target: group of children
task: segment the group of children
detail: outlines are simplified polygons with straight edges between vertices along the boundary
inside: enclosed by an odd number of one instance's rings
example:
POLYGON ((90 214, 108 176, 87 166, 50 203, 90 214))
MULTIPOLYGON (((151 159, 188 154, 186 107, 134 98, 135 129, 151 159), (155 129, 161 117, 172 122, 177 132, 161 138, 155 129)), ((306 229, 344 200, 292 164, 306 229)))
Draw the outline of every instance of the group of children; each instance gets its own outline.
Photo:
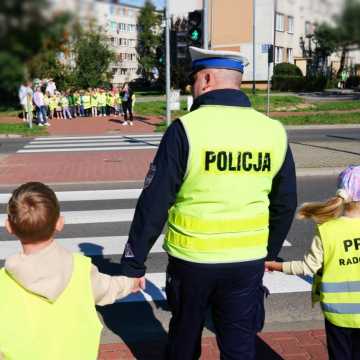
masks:
POLYGON ((132 93, 131 102, 131 107, 128 111, 123 110, 127 106, 128 100, 122 91, 114 90, 108 91, 100 88, 96 89, 83 90, 72 92, 62 92, 56 91, 52 97, 48 92, 44 97, 45 104, 48 108, 48 112, 50 119, 54 118, 67 119, 78 117, 93 117, 113 115, 125 116, 125 123, 127 120, 127 112, 129 112, 130 116, 131 126, 133 121, 132 114, 132 110, 135 103, 135 95, 132 93))
MULTIPOLYGON (((55 193, 47 185, 32 182, 22 185, 14 191, 7 207, 6 229, 21 241, 23 251, 8 258, 0 272, 0 358, 17 360, 30 359, 42 360, 83 359, 96 359, 100 339, 101 325, 96 314, 95 305, 105 305, 140 289, 138 280, 119 276, 113 277, 100 273, 87 257, 70 253, 54 241, 55 232, 62 230, 64 223, 55 193)), ((314 275, 314 297, 319 298, 325 318, 328 350, 330 359, 346 360, 360 359, 360 174, 360 166, 350 166, 340 174, 337 195, 322 203, 306 203, 299 209, 299 217, 313 219, 318 226, 318 232, 304 261, 278 262, 265 262, 267 271, 282 271, 288 274, 305 275, 314 275)))

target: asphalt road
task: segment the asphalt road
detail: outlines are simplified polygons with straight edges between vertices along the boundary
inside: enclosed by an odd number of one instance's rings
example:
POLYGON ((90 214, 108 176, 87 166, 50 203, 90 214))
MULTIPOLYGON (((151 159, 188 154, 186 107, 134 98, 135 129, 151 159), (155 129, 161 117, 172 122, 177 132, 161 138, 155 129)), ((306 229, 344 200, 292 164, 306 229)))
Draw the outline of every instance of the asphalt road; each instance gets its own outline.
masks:
MULTIPOLYGON (((131 192, 141 188, 141 184, 132 183, 130 184, 83 185, 65 186, 54 186, 55 191, 78 191, 65 199, 61 194, 61 207, 67 224, 63 232, 57 236, 64 246, 91 255, 95 264, 104 272, 119 274, 121 270, 118 265, 129 228, 137 196, 127 195, 121 199, 117 197, 119 193, 110 193, 116 189, 126 189, 131 192), (103 199, 106 193, 98 191, 111 190, 107 196, 108 200, 103 199), (129 213, 123 219, 123 212, 129 213)), ((142 297, 98 309, 105 325, 103 342, 123 341, 143 340, 165 336, 170 314, 163 299, 164 275, 166 270, 167 256, 159 246, 155 246, 147 261, 148 283, 147 294, 142 297)), ((266 300, 267 316, 265 330, 286 329, 317 328, 322 326, 322 316, 318 308, 312 309, 310 302, 310 293, 302 288, 306 282, 296 277, 290 278, 284 277, 280 279, 272 277, 270 287, 274 293, 266 300), (302 290, 295 290, 291 288, 294 281, 301 281, 302 290), (277 286, 283 287, 282 291, 276 290, 277 286)), ((312 223, 295 220, 287 239, 290 244, 281 251, 280 256, 287 260, 294 259, 301 259, 311 241, 314 229, 312 223)), ((301 177, 298 183, 299 203, 324 199, 334 194, 337 180, 333 177, 301 177)), ((5 233, 4 228, 0 226, 0 239, 6 241, 0 243, 0 266, 3 266, 5 256, 16 243, 13 237, 5 233)), ((6 199, 0 193, 0 216, 4 216, 6 199)), ((209 335, 212 331, 211 321, 208 321, 206 331, 209 335)), ((12 188, 0 188, 2 194, 9 192, 12 188)))

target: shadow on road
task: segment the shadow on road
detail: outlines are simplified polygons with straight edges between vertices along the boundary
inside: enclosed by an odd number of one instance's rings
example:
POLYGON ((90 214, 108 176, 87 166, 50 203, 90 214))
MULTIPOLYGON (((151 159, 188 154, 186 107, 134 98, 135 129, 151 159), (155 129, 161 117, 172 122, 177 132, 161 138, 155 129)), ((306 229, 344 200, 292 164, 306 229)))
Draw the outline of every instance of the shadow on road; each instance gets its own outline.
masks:
MULTIPOLYGON (((155 316, 153 307, 145 298, 142 293, 128 295, 135 301, 127 302, 118 302, 114 304, 105 306, 98 306, 97 310, 101 315, 104 323, 109 330, 120 337, 123 342, 127 345, 136 359, 144 360, 161 359, 165 346, 167 335, 166 331, 159 320, 155 316), (155 348, 154 341, 158 344, 155 348)), ((92 257, 93 264, 97 266, 100 272, 112 275, 122 275, 121 265, 113 262, 109 259, 105 258, 103 254, 103 247, 89 243, 83 243, 78 246, 84 254, 92 257), (94 254, 102 254, 97 256, 91 256, 94 254)), ((156 299, 163 298, 159 289, 147 280, 145 292, 152 298, 156 299)), ((154 301, 154 306, 158 308, 166 309, 165 301, 154 301)))

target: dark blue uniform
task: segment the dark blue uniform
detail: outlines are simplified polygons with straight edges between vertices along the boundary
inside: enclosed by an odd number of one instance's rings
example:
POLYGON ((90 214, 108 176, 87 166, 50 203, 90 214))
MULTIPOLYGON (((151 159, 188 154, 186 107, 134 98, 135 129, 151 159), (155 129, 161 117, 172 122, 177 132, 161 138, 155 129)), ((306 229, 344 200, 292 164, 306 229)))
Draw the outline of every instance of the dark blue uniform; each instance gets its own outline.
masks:
MULTIPOLYGON (((264 271, 264 259, 255 261, 226 264, 197 264, 169 257, 166 288, 168 300, 173 316, 170 324, 169 335, 168 359, 195 359, 199 357, 201 333, 205 318, 206 307, 213 304, 213 316, 216 329, 218 342, 222 355, 222 359, 250 359, 254 358, 253 334, 261 329, 264 321, 262 276, 264 271), (239 323, 245 324, 239 338, 239 323)), ((145 261, 152 246, 160 234, 166 222, 169 209, 174 203, 185 174, 189 151, 189 144, 181 121, 175 120, 165 133, 145 181, 144 189, 138 201, 127 244, 122 260, 124 274, 131 277, 142 277, 145 273, 145 261)), ((284 162, 280 170, 273 180, 272 188, 269 195, 270 205, 268 260, 275 260, 280 250, 291 225, 297 204, 295 167, 290 147, 288 147, 284 162)), ((192 110, 196 110, 200 105, 213 105, 251 107, 250 101, 244 93, 238 90, 223 89, 208 92, 195 99, 192 110)))

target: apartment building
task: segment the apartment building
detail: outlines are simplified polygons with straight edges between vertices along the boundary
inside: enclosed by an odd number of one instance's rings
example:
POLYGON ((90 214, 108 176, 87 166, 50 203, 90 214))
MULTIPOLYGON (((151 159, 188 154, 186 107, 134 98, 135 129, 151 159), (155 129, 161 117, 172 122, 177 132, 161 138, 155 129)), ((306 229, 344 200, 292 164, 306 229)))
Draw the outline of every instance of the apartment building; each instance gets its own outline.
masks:
MULTIPOLYGON (((246 69, 244 75, 244 83, 253 81, 253 68, 255 64, 255 79, 259 82, 266 82, 268 74, 268 48, 271 44, 275 44, 275 63, 285 62, 294 63, 300 67, 305 75, 306 65, 309 59, 305 50, 307 49, 316 25, 324 22, 333 23, 335 15, 340 14, 345 0, 216 0, 209 0, 209 28, 210 48, 217 50, 229 50, 240 51, 249 59, 250 64, 246 69), (255 18, 255 59, 253 59, 253 22, 255 18), (253 10, 255 8, 255 17, 253 10)), ((359 63, 358 52, 349 54, 347 61, 347 65, 359 63)), ((329 61, 334 69, 339 65, 340 54, 334 54, 329 61)), ((192 3, 192 8, 202 9, 203 2, 186 0, 192 3)), ((174 5, 173 9, 178 10, 172 12, 174 17, 181 16, 183 12, 174 5)), ((271 77, 273 67, 272 65, 269 72, 271 77)), ((174 4, 178 1, 173 0, 174 4)))
POLYGON ((125 83, 137 78, 138 63, 136 50, 137 38, 139 30, 137 20, 141 7, 131 5, 115 0, 110 1, 106 0, 51 0, 51 3, 53 11, 66 10, 76 15, 81 23, 85 26, 92 24, 99 26, 106 36, 111 47, 116 55, 116 60, 111 65, 112 77, 112 84, 117 87, 125 83))

